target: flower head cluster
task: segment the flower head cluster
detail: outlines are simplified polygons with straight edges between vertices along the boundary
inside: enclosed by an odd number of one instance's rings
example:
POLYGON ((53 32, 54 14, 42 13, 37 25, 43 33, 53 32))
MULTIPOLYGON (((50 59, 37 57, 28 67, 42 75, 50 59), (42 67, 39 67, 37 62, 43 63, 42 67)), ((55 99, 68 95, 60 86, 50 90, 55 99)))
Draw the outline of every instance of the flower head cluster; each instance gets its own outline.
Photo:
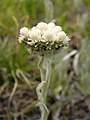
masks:
POLYGON ((26 27, 21 28, 20 31, 19 39, 18 39, 20 43, 23 42, 31 54, 32 53, 40 54, 42 55, 49 54, 57 52, 61 48, 68 45, 70 39, 68 37, 64 31, 61 30, 63 29, 59 26, 56 26, 53 22, 47 23, 49 24, 42 22, 39 23, 35 26, 30 29, 29 29, 26 27))

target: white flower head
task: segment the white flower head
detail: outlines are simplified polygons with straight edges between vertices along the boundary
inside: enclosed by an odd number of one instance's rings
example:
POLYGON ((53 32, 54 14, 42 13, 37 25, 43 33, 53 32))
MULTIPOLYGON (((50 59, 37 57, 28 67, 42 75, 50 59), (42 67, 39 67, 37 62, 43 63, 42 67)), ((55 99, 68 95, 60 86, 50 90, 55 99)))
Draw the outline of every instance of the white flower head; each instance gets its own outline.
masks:
POLYGON ((41 22, 37 24, 37 28, 41 30, 47 30, 48 26, 45 22, 41 22))
POLYGON ((21 44, 22 42, 25 38, 28 38, 28 33, 29 31, 27 27, 24 27, 20 29, 20 34, 18 38, 18 40, 21 44))
POLYGON ((47 29, 44 33, 45 38, 50 41, 52 40, 53 35, 53 31, 48 30, 47 29))
POLYGON ((52 53, 55 53, 63 47, 66 46, 70 45, 69 44, 70 39, 69 38, 63 30, 62 32, 62 28, 60 26, 56 26, 53 22, 48 23, 48 24, 44 22, 40 22, 42 23, 39 23, 35 26, 33 27, 29 30, 28 28, 24 27, 20 29, 20 32, 19 39, 18 39, 20 43, 23 42, 30 53, 41 54, 39 55, 44 55, 48 54, 48 55, 52 53))
POLYGON ((54 30, 55 33, 61 32, 62 30, 63 29, 59 26, 55 26, 53 30, 54 30))
POLYGON ((60 41, 63 41, 65 39, 66 35, 66 33, 62 31, 60 32, 57 33, 57 34, 59 38, 60 41))
POLYGON ((20 29, 20 35, 24 36, 28 36, 28 31, 29 31, 27 27, 24 27, 20 29))
POLYGON ((49 30, 50 28, 54 28, 55 26, 56 25, 52 22, 50 22, 49 24, 48 22, 48 26, 49 30))
POLYGON ((58 42, 59 42, 59 36, 56 34, 54 34, 52 40, 53 38, 54 43, 55 41, 58 42))
POLYGON ((41 38, 41 31, 37 29, 31 29, 33 30, 29 30, 29 37, 30 37, 32 41, 39 41, 41 38))

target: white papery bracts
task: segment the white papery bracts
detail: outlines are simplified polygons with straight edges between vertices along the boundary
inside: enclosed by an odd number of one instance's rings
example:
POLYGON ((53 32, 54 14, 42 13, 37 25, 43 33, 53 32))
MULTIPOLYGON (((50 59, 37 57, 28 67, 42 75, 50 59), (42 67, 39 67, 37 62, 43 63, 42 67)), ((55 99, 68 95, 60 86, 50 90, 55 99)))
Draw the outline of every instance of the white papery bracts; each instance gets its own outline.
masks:
POLYGON ((38 54, 42 55, 49 54, 53 54, 59 50, 63 47, 69 46, 68 45, 70 40, 69 38, 63 30, 62 32, 62 28, 60 26, 56 26, 53 22, 47 23, 49 24, 42 22, 39 23, 35 26, 30 29, 29 29, 26 27, 21 28, 20 31, 19 39, 18 39, 20 43, 23 42, 30 53, 38 54))

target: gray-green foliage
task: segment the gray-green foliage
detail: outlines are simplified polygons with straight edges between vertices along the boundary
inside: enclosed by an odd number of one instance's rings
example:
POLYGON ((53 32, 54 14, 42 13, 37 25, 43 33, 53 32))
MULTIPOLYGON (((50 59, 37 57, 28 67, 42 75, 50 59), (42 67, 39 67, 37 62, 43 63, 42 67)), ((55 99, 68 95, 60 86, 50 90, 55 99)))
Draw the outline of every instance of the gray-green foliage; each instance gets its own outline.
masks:
POLYGON ((87 39, 83 39, 81 43, 81 48, 79 52, 80 53, 78 53, 75 55, 79 54, 77 58, 76 56, 74 62, 75 63, 75 60, 76 62, 77 60, 76 64, 73 64, 75 65, 74 66, 75 72, 78 78, 77 82, 80 87, 83 91, 84 94, 89 94, 90 92, 90 52, 89 54, 90 48, 90 41, 86 38, 87 39))
POLYGON ((52 21, 53 17, 53 13, 54 15, 53 11, 54 13, 52 1, 50 0, 44 0, 45 9, 46 17, 46 21, 48 22, 52 21))
POLYGON ((53 89, 61 86, 61 88, 63 84, 66 88, 66 85, 64 84, 67 84, 68 77, 67 74, 68 65, 68 61, 63 61, 63 57, 67 54, 67 50, 64 49, 62 50, 56 55, 52 58, 52 71, 51 78, 51 82, 50 86, 52 91, 54 92, 55 89, 53 89))
MULTIPOLYGON (((67 72, 69 68, 71 59, 70 57, 65 61, 63 61, 63 59, 62 52, 65 57, 66 55, 64 50, 64 54, 62 51, 59 57, 58 55, 58 59, 56 56, 55 63, 53 64, 57 64, 56 67, 55 66, 52 72, 52 78, 51 85, 51 89, 53 89, 55 93, 55 89, 52 88, 58 88, 56 87, 60 88, 61 85, 61 91, 62 89, 66 91, 68 90, 68 87, 70 87, 70 82, 73 76, 72 77, 74 71, 77 77, 78 78, 74 81, 77 83, 78 89, 79 89, 86 95, 90 93, 90 52, 89 54, 90 48, 90 41, 86 38, 87 39, 83 39, 81 42, 81 47, 79 51, 78 50, 74 58, 73 59, 73 69, 75 70, 70 72, 72 73, 68 74, 67 72)), ((70 89, 72 89, 71 87, 70 89)), ((70 92, 69 90, 68 92, 70 92)))

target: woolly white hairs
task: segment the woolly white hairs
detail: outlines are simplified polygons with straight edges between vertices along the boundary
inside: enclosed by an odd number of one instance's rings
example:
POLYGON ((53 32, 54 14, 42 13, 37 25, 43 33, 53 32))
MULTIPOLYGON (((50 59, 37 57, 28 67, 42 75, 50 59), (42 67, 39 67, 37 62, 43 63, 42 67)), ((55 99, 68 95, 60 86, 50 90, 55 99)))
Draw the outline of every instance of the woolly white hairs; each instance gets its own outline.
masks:
POLYGON ((29 29, 26 27, 21 28, 20 31, 19 39, 18 39, 20 43, 23 42, 30 53, 38 54, 43 55, 49 54, 53 54, 59 50, 60 50, 60 48, 67 46, 68 46, 70 40, 69 38, 63 30, 62 32, 62 28, 60 26, 56 26, 53 22, 48 23, 48 24, 44 22, 41 22, 39 23, 35 26, 30 29, 29 29))

